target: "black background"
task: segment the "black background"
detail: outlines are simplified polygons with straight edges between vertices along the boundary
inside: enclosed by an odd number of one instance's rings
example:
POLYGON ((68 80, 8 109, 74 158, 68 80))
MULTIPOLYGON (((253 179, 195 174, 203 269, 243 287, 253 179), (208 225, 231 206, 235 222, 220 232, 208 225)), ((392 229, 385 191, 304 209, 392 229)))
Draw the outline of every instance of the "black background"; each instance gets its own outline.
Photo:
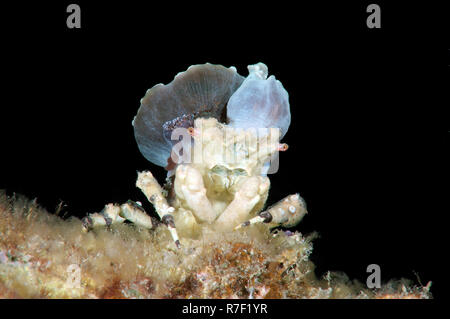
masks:
MULTIPOLYGON (((43 3, 6 5, 2 7, 2 97, 0 109, 0 188, 34 198, 51 212, 63 200, 65 215, 82 217, 87 213, 101 210, 105 203, 145 199, 135 187, 136 171, 151 169, 162 183, 166 172, 144 160, 136 145, 131 122, 147 89, 158 83, 169 83, 178 72, 186 70, 188 66, 207 62, 237 67, 239 74, 247 76, 247 64, 264 62, 289 92, 292 122, 284 141, 290 145, 289 151, 281 154, 280 171, 271 177, 270 204, 291 193, 299 192, 307 201, 309 213, 296 228, 303 233, 318 232, 321 237, 315 241, 312 259, 319 277, 329 270, 343 271, 351 278, 365 282, 367 265, 374 263, 381 266, 383 281, 404 276, 416 281, 415 270, 424 285, 431 279, 436 298, 443 279, 436 270, 440 260, 434 250, 446 251, 445 242, 439 238, 437 216, 447 215, 448 209, 443 209, 446 155, 447 129, 442 111, 447 104, 440 100, 441 84, 447 50, 439 36, 439 8, 417 7, 406 3, 395 5, 379 1, 382 12, 382 29, 366 28, 366 7, 371 2, 337 3, 301 3, 296 7, 282 1, 248 4, 241 2, 202 3, 172 2, 162 5, 148 4, 76 1, 81 7, 82 28, 69 30, 66 26, 66 8, 69 2, 54 3, 43 3)), ((153 209, 145 203, 148 212, 153 209)))

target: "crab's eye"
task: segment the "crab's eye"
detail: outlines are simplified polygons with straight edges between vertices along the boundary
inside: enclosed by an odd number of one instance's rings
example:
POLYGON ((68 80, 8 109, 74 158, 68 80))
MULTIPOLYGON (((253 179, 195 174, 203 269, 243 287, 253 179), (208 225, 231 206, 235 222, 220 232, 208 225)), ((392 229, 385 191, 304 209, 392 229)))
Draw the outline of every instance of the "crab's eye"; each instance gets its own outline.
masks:
POLYGON ((194 127, 190 127, 188 128, 188 132, 191 136, 195 136, 195 131, 194 127))
POLYGON ((289 147, 288 144, 284 143, 280 144, 279 145, 278 150, 281 151, 287 151, 289 147))

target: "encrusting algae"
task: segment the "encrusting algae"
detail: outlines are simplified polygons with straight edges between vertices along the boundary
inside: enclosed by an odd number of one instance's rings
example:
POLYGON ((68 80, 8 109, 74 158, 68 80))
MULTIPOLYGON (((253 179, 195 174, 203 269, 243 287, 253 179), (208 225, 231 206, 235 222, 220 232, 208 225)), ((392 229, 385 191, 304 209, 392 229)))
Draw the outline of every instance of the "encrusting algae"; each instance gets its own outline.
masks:
POLYGON ((130 224, 113 225, 109 228, 98 228, 91 232, 80 232, 81 222, 78 218, 63 219, 55 215, 50 214, 33 202, 23 198, 9 198, 4 194, 0 194, 0 298, 431 298, 429 287, 412 287, 406 282, 391 282, 379 289, 368 289, 359 283, 349 281, 344 275, 329 273, 322 280, 315 277, 313 264, 309 259, 314 235, 309 236, 281 231, 271 233, 262 225, 254 225, 238 232, 212 232, 201 239, 185 239, 180 250, 174 246, 170 235, 163 226, 151 231, 130 224))

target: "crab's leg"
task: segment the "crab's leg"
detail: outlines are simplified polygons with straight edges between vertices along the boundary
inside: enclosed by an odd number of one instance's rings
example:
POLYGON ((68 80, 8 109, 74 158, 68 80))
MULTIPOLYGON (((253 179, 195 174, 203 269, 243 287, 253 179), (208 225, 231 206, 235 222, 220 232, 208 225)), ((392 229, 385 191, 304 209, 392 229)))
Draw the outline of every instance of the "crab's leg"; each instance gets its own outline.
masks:
POLYGON ((122 223, 126 220, 128 220, 139 226, 144 227, 142 228, 152 229, 153 225, 150 216, 147 215, 141 206, 131 200, 126 203, 120 206, 115 204, 107 204, 103 210, 99 213, 88 214, 85 218, 82 219, 83 229, 86 231, 98 226, 109 226, 113 224, 117 224, 122 223))
POLYGON ((185 201, 187 205, 199 220, 203 222, 212 223, 217 218, 218 212, 215 211, 206 195, 206 190, 201 173, 194 167, 187 165, 179 165, 177 168, 174 186, 177 196, 181 199, 185 201))
POLYGON ((224 230, 233 229, 233 226, 244 221, 255 207, 261 200, 264 202, 266 198, 270 182, 267 177, 257 176, 247 177, 240 185, 239 188, 236 192, 234 198, 224 211, 218 218, 215 223, 216 226, 224 230))
POLYGON ((292 227, 298 224, 307 212, 306 205, 305 201, 301 198, 299 194, 294 194, 296 195, 291 195, 278 202, 265 211, 260 212, 257 216, 239 225, 235 229, 248 226, 252 224, 259 223, 267 223, 274 227, 280 225, 286 227, 292 227))
POLYGON ((180 247, 180 243, 177 232, 175 226, 174 219, 172 214, 175 209, 169 206, 166 199, 163 194, 161 187, 157 181, 149 171, 139 172, 138 177, 136 184, 137 187, 140 188, 147 198, 153 205, 157 213, 163 222, 168 228, 175 243, 178 248, 180 247))
POLYGON ((86 231, 98 226, 109 226, 112 224, 121 223, 126 220, 119 215, 120 211, 120 206, 113 204, 107 204, 104 208, 100 213, 93 213, 88 215, 82 219, 83 230, 86 231))
POLYGON ((151 229, 153 228, 153 224, 150 216, 146 214, 145 210, 138 204, 130 200, 128 202, 120 206, 121 210, 119 214, 120 217, 124 218, 133 223, 144 228, 151 229))

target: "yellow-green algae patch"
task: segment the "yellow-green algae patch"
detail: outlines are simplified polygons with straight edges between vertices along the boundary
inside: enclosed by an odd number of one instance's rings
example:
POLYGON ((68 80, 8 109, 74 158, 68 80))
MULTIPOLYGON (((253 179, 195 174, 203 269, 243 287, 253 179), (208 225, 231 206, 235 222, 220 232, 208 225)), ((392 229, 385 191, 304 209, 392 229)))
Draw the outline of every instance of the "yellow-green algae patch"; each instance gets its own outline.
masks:
POLYGON ((176 248, 166 228, 162 226, 150 231, 126 224, 117 225, 109 229, 97 229, 89 233, 82 232, 81 221, 76 218, 62 219, 45 211, 33 202, 20 197, 12 199, 0 192, 0 298, 430 298, 429 285, 425 287, 412 286, 404 281, 391 282, 377 290, 370 290, 357 282, 348 280, 345 275, 329 273, 322 280, 315 277, 313 264, 309 259, 312 249, 313 236, 304 236, 299 233, 289 234, 282 232, 271 233, 264 225, 256 225, 236 232, 204 232, 202 238, 194 239, 182 238, 182 249, 176 248))

